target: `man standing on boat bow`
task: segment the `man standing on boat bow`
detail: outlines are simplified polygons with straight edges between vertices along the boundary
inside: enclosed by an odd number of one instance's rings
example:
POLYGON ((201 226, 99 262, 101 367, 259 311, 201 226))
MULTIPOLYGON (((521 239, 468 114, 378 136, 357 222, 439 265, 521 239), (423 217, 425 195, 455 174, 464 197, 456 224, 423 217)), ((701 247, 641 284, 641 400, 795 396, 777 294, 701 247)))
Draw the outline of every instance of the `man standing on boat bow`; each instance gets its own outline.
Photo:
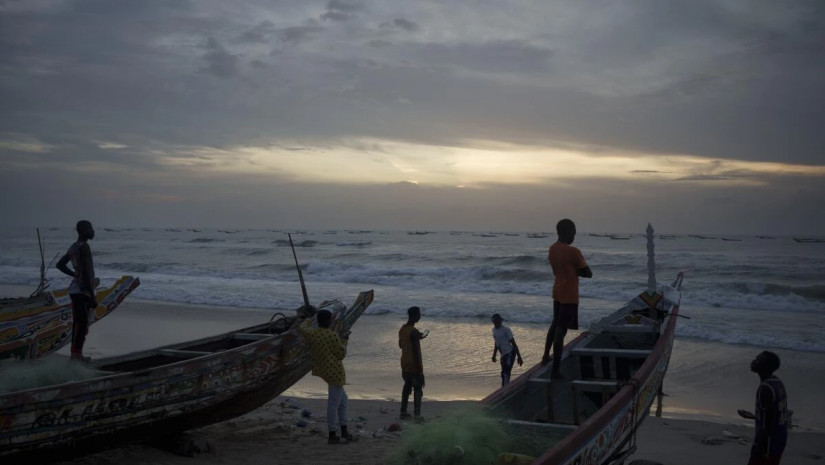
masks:
POLYGON ((546 336, 546 341, 541 365, 546 365, 550 360, 549 354, 551 346, 553 350, 553 362, 551 378, 563 378, 560 371, 561 359, 565 337, 568 329, 578 329, 578 314, 579 294, 578 281, 579 277, 592 278, 592 272, 579 249, 571 246, 575 238, 577 228, 571 219, 562 219, 557 224, 558 241, 549 247, 548 258, 554 274, 554 284, 552 293, 553 301, 553 319, 546 336))
POLYGON ((69 287, 69 292, 72 304, 72 312, 73 322, 72 331, 71 360, 89 361, 89 357, 84 357, 82 352, 89 326, 89 314, 97 305, 95 290, 97 283, 95 275, 91 250, 88 241, 94 238, 95 233, 91 223, 86 220, 77 221, 76 228, 78 238, 56 264, 56 268, 65 274, 73 278, 69 287), (70 261, 74 269, 70 269, 67 265, 70 261))

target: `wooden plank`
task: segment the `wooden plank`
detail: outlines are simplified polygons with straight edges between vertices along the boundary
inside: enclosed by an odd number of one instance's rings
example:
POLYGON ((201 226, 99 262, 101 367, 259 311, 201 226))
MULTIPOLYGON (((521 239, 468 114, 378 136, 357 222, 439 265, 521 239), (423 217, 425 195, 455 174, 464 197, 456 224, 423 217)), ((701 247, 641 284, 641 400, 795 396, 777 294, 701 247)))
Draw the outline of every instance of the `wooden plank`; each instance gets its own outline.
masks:
POLYGON ((575 425, 559 423, 541 422, 534 422, 521 420, 509 419, 508 418, 507 423, 511 425, 518 426, 531 427, 547 429, 552 429, 559 430, 565 433, 575 430, 578 427, 575 425))
POLYGON ((212 354, 214 352, 198 351, 185 350, 171 349, 163 349, 158 352, 163 355, 177 356, 190 357, 195 357, 212 354))
POLYGON ((618 390, 620 387, 617 381, 613 380, 573 380, 572 383, 573 387, 582 391, 588 391, 592 390, 600 392, 604 389, 609 388, 613 388, 618 390))
POLYGON ((246 333, 234 333, 231 337, 235 339, 255 341, 269 338, 273 336, 272 334, 247 333, 246 333))
POLYGON ((601 356, 612 357, 635 358, 645 358, 649 355, 651 351, 646 349, 627 349, 605 348, 591 348, 585 347, 583 348, 574 348, 570 351, 572 355, 585 356, 601 356))
POLYGON ((647 324, 623 324, 621 325, 612 325, 599 329, 599 334, 622 333, 660 333, 658 325, 654 326, 647 324))

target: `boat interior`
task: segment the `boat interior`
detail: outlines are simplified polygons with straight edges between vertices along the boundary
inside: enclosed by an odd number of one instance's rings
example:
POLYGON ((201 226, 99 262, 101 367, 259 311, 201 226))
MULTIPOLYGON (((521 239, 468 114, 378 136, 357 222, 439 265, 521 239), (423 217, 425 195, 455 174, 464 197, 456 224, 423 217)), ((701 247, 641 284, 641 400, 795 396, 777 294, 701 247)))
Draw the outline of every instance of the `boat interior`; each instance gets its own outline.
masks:
POLYGON ((569 434, 607 403, 628 382, 644 363, 659 337, 660 324, 625 325, 621 324, 600 329, 599 333, 589 333, 578 342, 567 347, 560 366, 563 379, 551 379, 552 362, 541 369, 525 382, 492 407, 492 412, 504 418, 520 452, 528 454, 539 454, 569 434))
POLYGON ((185 360, 230 350, 283 334, 291 328, 296 319, 295 317, 287 317, 279 313, 268 323, 221 335, 172 345, 130 355, 100 360, 100 364, 92 362, 92 366, 98 370, 114 373, 148 369, 171 364, 185 360))

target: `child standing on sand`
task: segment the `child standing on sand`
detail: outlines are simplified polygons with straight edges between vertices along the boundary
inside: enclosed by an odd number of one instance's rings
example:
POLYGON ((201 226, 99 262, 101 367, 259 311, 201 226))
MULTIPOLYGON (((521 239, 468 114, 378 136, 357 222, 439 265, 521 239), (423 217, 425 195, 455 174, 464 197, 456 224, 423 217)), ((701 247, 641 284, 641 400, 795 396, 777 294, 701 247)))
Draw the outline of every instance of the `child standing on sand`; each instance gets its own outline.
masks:
POLYGON ((512 332, 509 327, 502 325, 503 318, 497 312, 491 318, 494 325, 492 332, 495 344, 491 362, 497 362, 496 352, 502 353, 500 358, 502 387, 509 383, 512 369, 516 359, 519 366, 523 365, 522 358, 512 332))
POLYGON ((312 375, 321 377, 328 385, 327 419, 329 435, 327 444, 347 444, 358 440, 348 432, 347 421, 348 397, 345 391, 346 375, 342 361, 346 355, 347 338, 343 339, 330 329, 332 314, 327 310, 321 310, 316 313, 317 327, 312 327, 312 319, 308 318, 299 327, 299 331, 308 342, 310 346, 312 358, 312 375), (341 436, 336 435, 340 424, 341 436))

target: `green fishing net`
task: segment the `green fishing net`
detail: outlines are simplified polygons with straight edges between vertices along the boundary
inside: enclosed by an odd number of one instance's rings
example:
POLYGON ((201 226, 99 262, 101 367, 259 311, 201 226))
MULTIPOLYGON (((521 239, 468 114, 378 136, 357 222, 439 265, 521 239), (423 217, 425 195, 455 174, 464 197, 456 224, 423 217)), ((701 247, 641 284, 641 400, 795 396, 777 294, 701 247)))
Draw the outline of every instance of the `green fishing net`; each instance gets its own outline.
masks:
POLYGON ((72 361, 65 357, 49 357, 44 359, 23 361, 15 360, 3 360, 0 364, 0 394, 4 394, 39 387, 55 385, 88 379, 104 375, 106 373, 89 367, 83 363, 72 361))
POLYGON ((501 452, 516 452, 537 456, 552 444, 538 434, 512 429, 502 419, 487 412, 480 406, 466 406, 450 411, 438 418, 422 424, 412 424, 406 427, 401 444, 390 458, 390 465, 471 465, 498 464, 501 452))

